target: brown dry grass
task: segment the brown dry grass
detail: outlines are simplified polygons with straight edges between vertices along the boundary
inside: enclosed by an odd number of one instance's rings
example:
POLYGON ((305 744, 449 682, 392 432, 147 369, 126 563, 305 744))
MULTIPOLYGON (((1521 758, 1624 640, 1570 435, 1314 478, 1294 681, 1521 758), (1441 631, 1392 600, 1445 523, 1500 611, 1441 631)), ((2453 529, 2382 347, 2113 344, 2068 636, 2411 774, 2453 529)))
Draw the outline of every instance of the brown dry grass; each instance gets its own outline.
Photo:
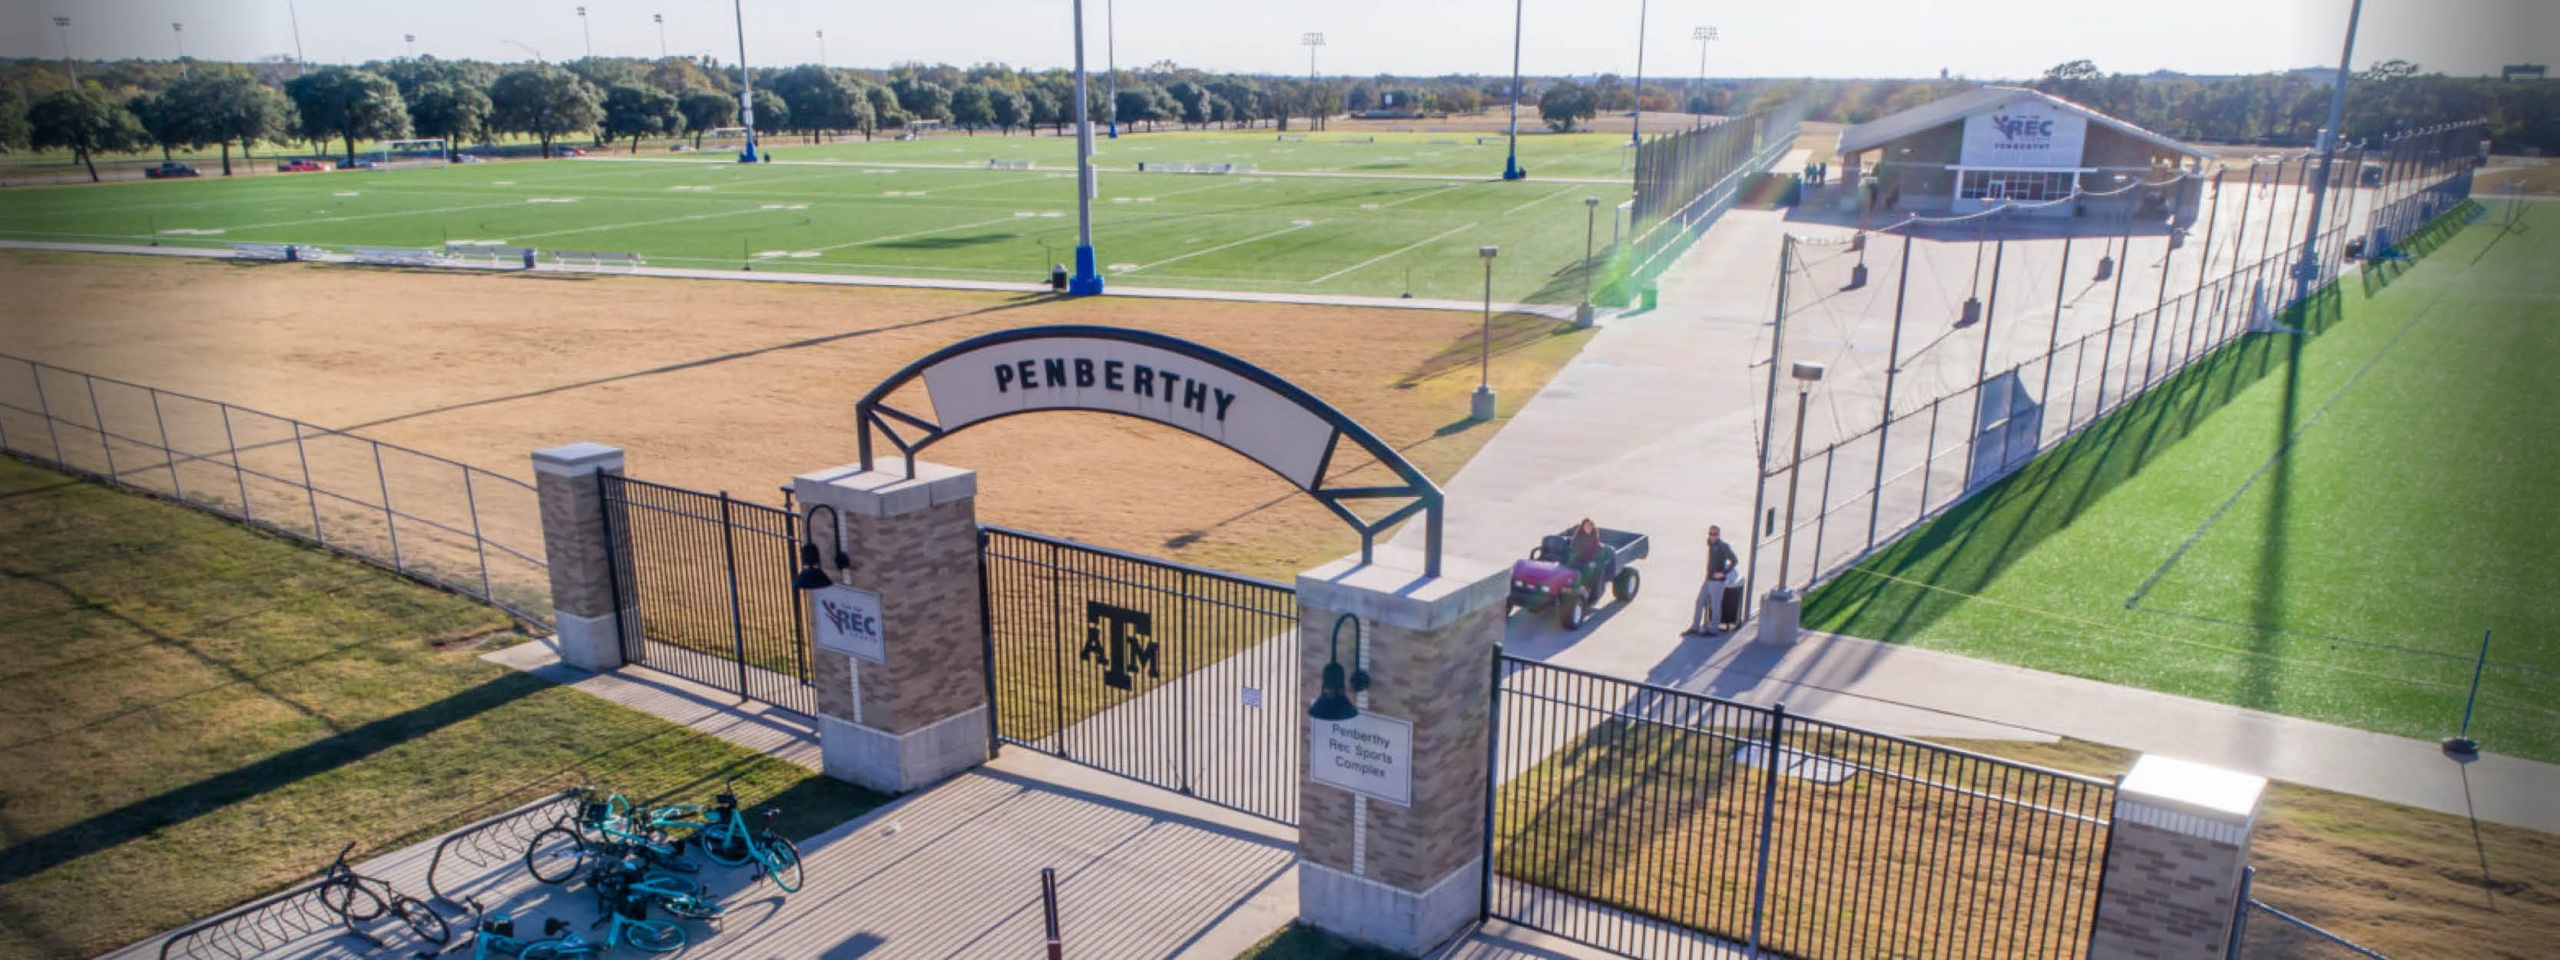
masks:
MULTIPOLYGON (((1431 363, 1477 331, 1473 313, 1129 299, 1067 300, 988 293, 633 278, 498 275, 13 252, 0 255, 0 283, 14 294, 0 325, 0 351, 293 416, 529 478, 528 451, 583 439, 625 447, 633 476, 772 502, 792 475, 853 461, 852 403, 898 366, 966 336, 1033 324, 1094 323, 1149 329, 1195 340, 1263 365, 1340 407, 1444 481, 1495 432, 1463 419, 1475 371, 1431 363)), ((1258 466, 1164 427, 1101 414, 1065 414, 991 422, 932 449, 930 458, 980 471, 980 519, 1262 576, 1283 577, 1356 548, 1356 538, 1328 513, 1258 466)), ((1580 348, 1585 334, 1503 337, 1491 374, 1508 416, 1580 348)))
POLYGON ((2539 159, 2497 158, 2494 165, 2475 174, 2473 194, 2483 200, 2506 195, 2502 192, 2509 184, 2522 182, 2524 196, 2560 196, 2560 163, 2539 159))
MULTIPOLYGON (((2271 789, 2252 848, 2256 898, 2392 957, 2503 960, 2549 957, 2560 940, 2560 837, 2281 783, 2271 789)), ((2078 772, 2111 775, 2130 768, 2132 752, 2068 740, 2057 744, 1965 743, 1956 745, 2078 772)), ((2262 916, 2252 922, 2250 958, 2344 956, 2330 948, 2257 950, 2261 940, 2275 944, 2281 923, 2262 916)))

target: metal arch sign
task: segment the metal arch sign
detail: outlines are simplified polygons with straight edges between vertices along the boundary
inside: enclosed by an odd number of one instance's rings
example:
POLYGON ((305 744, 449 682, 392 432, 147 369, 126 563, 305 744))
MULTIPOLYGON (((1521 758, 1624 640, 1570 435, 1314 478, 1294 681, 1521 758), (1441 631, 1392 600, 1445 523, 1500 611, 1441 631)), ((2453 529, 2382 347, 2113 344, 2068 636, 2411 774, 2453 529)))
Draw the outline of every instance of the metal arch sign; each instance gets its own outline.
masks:
POLYGON ((1426 575, 1439 575, 1442 491, 1395 450, 1322 400, 1249 362, 1199 344, 1147 331, 1088 325, 1057 325, 1001 331, 950 345, 899 370, 857 403, 861 467, 872 470, 874 433, 884 436, 913 466, 915 453, 964 428, 1017 414, 1050 411, 1102 412, 1148 420, 1205 438, 1256 462, 1310 495, 1363 534, 1363 561, 1370 559, 1376 534, 1420 512, 1426 513, 1426 575), (1336 452, 1347 441, 1394 472, 1400 483, 1370 487, 1336 487, 1325 484, 1336 452), (889 394, 921 378, 932 410, 930 418, 888 404, 889 394), (1408 502, 1374 520, 1352 512, 1344 501, 1405 498, 1408 502))

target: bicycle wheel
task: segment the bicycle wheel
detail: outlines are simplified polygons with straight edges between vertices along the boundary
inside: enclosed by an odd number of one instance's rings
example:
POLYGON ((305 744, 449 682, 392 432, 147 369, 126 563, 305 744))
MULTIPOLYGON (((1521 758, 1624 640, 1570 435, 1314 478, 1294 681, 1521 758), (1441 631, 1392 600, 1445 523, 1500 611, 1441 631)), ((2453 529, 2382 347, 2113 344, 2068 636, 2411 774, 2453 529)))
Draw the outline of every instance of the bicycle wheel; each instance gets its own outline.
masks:
POLYGON ((795 845, 783 837, 769 834, 759 839, 765 849, 765 866, 778 886, 786 893, 796 893, 801 887, 803 876, 801 856, 795 845))
POLYGON ((661 899, 660 904, 671 915, 681 919, 716 923, 725 916, 725 908, 717 904, 691 896, 661 899))
POLYGON ((559 939, 548 939, 525 945, 518 955, 522 960, 585 960, 601 955, 601 945, 582 941, 575 948, 559 939))
POLYGON ((754 858, 744 842, 745 835, 739 827, 724 819, 708 826, 695 837, 695 846, 712 862, 727 866, 742 866, 754 858))
POLYGON ((343 881, 332 883, 320 889, 319 896, 324 907, 351 924, 373 921, 383 915, 387 907, 380 897, 350 876, 343 881))
POLYGON ((561 884, 578 875, 587 857, 587 843, 571 828, 554 826, 537 834, 529 845, 523 858, 529 872, 543 884, 561 884))
POLYGON ((390 907, 408 926, 414 935, 427 942, 441 946, 449 942, 451 935, 451 930, 445 918, 419 901, 403 896, 395 896, 390 907))
POLYGON ((686 944, 687 935, 680 925, 672 921, 652 919, 620 921, 622 938, 636 949, 651 953, 666 953, 680 948, 686 944))

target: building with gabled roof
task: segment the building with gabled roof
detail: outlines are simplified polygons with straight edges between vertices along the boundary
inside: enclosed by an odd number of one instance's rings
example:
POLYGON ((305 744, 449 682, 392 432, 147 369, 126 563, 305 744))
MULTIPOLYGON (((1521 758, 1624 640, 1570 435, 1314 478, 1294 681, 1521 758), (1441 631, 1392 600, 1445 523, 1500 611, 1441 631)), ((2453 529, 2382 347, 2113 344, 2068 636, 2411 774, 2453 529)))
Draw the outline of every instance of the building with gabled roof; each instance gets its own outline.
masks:
MULTIPOLYGON (((1860 189, 1869 210, 1883 213, 1966 214, 2004 203, 2031 204, 2068 198, 2076 191, 2103 194, 2137 182, 2167 182, 2180 172, 2202 173, 2214 159, 2208 152, 2064 99, 2022 87, 1983 86, 1843 130, 1836 149, 1843 183, 1860 189)), ((2133 191, 2123 196, 2036 208, 2038 214, 2063 216, 2128 205, 2192 215, 2202 193, 2193 179, 2179 185, 2133 191)))

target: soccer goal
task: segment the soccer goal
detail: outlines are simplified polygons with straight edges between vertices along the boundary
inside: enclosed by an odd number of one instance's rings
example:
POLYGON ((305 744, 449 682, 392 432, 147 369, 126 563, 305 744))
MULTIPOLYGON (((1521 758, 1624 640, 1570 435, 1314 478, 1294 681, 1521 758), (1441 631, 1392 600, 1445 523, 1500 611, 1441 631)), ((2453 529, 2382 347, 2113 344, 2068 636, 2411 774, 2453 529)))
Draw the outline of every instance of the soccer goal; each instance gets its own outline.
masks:
POLYGON ((371 158, 376 169, 384 169, 420 167, 444 167, 450 159, 447 142, 444 138, 426 138, 383 141, 371 158))
POLYGON ((900 139, 918 140, 944 131, 944 125, 939 119, 909 119, 900 139))
POLYGON ((705 152, 718 152, 737 153, 743 150, 747 141, 748 128, 740 126, 714 128, 706 131, 700 142, 699 149, 705 152))

